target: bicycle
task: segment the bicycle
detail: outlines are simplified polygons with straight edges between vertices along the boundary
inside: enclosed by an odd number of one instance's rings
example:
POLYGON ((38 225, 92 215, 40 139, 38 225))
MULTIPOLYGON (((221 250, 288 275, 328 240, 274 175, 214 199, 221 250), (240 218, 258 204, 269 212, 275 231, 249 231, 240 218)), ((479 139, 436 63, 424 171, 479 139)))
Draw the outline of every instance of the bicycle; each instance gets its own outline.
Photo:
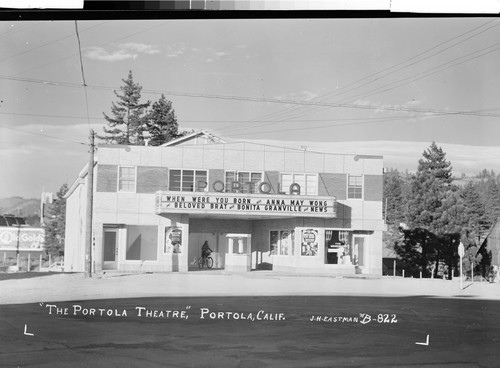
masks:
POLYGON ((205 265, 208 269, 211 269, 213 266, 213 258, 209 256, 207 257, 200 256, 198 260, 198 265, 201 270, 205 265))

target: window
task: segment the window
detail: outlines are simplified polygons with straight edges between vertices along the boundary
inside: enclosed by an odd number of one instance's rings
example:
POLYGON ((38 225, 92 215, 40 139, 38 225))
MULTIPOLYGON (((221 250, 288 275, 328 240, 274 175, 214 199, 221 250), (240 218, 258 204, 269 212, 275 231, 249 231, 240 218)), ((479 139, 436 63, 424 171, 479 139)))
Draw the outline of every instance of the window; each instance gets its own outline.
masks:
POLYGON ((134 260, 140 261, 157 260, 158 240, 158 231, 156 226, 129 225, 127 228, 127 234, 126 255, 125 260, 134 260))
POLYGON ((281 191, 285 192, 286 194, 290 194, 290 185, 294 183, 298 184, 300 187, 300 195, 317 195, 317 185, 318 179, 316 174, 308 174, 286 173, 282 173, 280 183, 281 181, 281 191))
POLYGON ((226 171, 225 178, 225 191, 230 192, 253 193, 257 192, 257 186, 262 180, 262 172, 226 171), (240 184, 239 189, 233 189, 233 182, 236 182, 240 184))
POLYGON ((135 167, 124 167, 120 166, 119 169, 119 191, 134 192, 135 190, 135 174, 136 172, 135 167))
POLYGON ((353 199, 360 199, 364 196, 362 196, 363 192, 363 177, 360 175, 348 175, 348 198, 353 199))
POLYGON ((352 232, 344 230, 325 230, 326 258, 326 264, 343 264, 352 265, 353 259, 352 232))
POLYGON ((285 255, 285 256, 294 254, 293 248, 294 244, 294 231, 286 230, 270 230, 270 255, 285 255))
POLYGON ((169 171, 169 190, 174 191, 207 191, 207 171, 203 170, 184 170, 177 169, 169 171))

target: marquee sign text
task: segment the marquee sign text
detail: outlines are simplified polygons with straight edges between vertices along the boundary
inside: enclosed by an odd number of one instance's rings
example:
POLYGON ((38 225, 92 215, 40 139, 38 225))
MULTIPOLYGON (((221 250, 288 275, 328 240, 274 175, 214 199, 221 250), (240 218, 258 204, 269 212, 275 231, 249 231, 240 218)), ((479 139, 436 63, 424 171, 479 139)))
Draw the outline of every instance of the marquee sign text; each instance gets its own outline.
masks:
POLYGON ((311 197, 292 195, 294 196, 281 196, 277 198, 270 197, 269 195, 263 196, 248 194, 222 193, 217 194, 211 193, 183 192, 156 192, 156 213, 193 213, 245 215, 252 214, 270 216, 278 216, 287 215, 307 217, 336 217, 336 200, 332 197, 311 197))

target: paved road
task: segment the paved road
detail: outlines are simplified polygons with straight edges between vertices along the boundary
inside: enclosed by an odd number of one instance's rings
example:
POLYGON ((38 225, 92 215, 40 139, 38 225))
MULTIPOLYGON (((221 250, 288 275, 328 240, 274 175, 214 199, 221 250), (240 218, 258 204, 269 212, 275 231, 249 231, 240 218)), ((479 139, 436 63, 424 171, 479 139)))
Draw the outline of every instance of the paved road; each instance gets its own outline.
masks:
POLYGON ((200 272, 153 274, 114 274, 96 275, 91 278, 86 278, 81 274, 54 274, 44 277, 0 281, 0 304, 6 304, 88 299, 169 296, 201 296, 206 295, 231 296, 278 295, 381 295, 413 296, 418 295, 446 297, 468 297, 500 300, 500 284, 478 283, 471 285, 464 283, 465 288, 461 291, 459 281, 421 279, 385 278, 341 278, 325 275, 311 275, 283 274, 272 272, 229 273, 221 271, 204 271, 200 272))
POLYGON ((89 300, 0 305, 0 367, 231 367, 298 367, 499 367, 498 353, 500 344, 500 310, 498 301, 457 298, 342 296, 230 296, 199 297, 134 298, 89 300))

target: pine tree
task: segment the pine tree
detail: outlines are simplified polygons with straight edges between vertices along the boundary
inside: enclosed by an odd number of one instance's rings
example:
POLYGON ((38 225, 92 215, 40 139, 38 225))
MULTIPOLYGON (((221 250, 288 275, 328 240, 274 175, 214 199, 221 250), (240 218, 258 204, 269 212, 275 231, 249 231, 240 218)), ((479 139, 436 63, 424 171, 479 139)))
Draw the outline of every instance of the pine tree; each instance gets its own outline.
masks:
POLYGON ((434 231, 435 220, 441 215, 440 208, 446 191, 450 189, 450 186, 453 180, 451 171, 452 169, 450 162, 446 161, 445 154, 442 149, 433 142, 429 148, 423 152, 423 158, 419 162, 417 173, 410 179, 408 195, 406 207, 406 220, 408 225, 412 228, 421 227, 430 231, 434 231))
POLYGON ((436 220, 434 228, 434 232, 438 241, 436 250, 435 265, 435 269, 437 273, 441 259, 447 265, 448 271, 448 278, 451 279, 453 275, 453 270, 458 270, 458 248, 464 228, 467 223, 465 204, 457 187, 452 187, 445 193, 441 202, 440 215, 436 220))
POLYGON ((146 128, 150 146, 157 146, 182 136, 182 133, 178 133, 178 124, 175 112, 172 107, 172 102, 167 100, 163 94, 160 99, 152 104, 152 108, 148 115, 147 125, 146 128))
POLYGON ((144 143, 143 134, 147 118, 146 114, 146 110, 149 106, 151 102, 140 103, 142 87, 133 81, 132 71, 129 71, 128 78, 122 80, 125 84, 120 88, 121 94, 115 91, 118 101, 112 103, 111 111, 114 117, 111 117, 104 113, 103 114, 108 123, 109 128, 105 127, 103 129, 106 135, 97 137, 102 140, 107 143, 116 144, 129 144, 140 145, 144 143))
POLYGON ((54 256, 62 256, 64 253, 65 225, 66 209, 66 200, 64 197, 68 190, 68 184, 63 184, 57 193, 57 197, 49 211, 50 218, 45 225, 45 240, 44 240, 46 252, 54 256))
POLYGON ((419 264, 425 277, 431 262, 435 264, 434 269, 437 273, 439 262, 450 247, 448 243, 448 238, 444 238, 451 227, 456 227, 450 221, 449 214, 452 210, 450 207, 455 198, 449 195, 448 191, 453 190, 452 184, 452 168, 450 162, 446 160, 446 153, 433 142, 429 148, 423 152, 423 157, 419 161, 417 172, 410 179, 406 202, 405 213, 406 222, 410 229, 419 230, 429 233, 428 240, 432 237, 433 241, 419 242, 411 241, 412 232, 408 232, 405 238, 405 243, 418 245, 417 251, 421 253, 419 264), (446 205, 442 206, 444 201, 446 205))
POLYGON ((485 208, 485 216, 488 227, 491 227, 497 220, 500 215, 500 191, 495 179, 490 177, 485 184, 485 190, 483 196, 483 201, 485 208))
POLYGON ((466 247, 474 245, 478 245, 481 232, 483 229, 483 225, 486 221, 485 214, 485 207, 481 199, 478 186, 471 181, 466 184, 461 191, 461 196, 464 203, 464 211, 463 232, 462 236, 465 248, 466 247))

